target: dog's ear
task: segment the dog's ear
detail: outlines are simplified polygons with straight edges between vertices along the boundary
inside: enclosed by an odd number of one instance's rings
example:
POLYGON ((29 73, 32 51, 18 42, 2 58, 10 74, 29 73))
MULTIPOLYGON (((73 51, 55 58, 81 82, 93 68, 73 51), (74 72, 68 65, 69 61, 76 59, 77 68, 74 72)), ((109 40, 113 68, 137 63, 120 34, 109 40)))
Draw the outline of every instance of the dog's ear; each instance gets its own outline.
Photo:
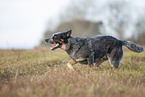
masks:
POLYGON ((72 32, 72 30, 70 30, 66 32, 67 37, 70 37, 72 32))

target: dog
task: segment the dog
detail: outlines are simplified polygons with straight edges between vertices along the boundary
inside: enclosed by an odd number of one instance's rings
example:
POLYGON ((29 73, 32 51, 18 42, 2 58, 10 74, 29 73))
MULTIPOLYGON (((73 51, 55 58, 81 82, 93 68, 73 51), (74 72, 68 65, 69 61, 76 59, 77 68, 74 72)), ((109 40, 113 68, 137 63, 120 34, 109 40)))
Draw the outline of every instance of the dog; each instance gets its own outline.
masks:
POLYGON ((75 70, 72 65, 77 64, 75 63, 88 64, 90 67, 97 68, 100 66, 101 62, 102 63, 107 60, 109 60, 110 63, 113 67, 113 69, 117 69, 119 67, 121 60, 123 56, 123 53, 122 46, 125 46, 130 50, 134 52, 141 53, 139 52, 144 52, 145 50, 144 48, 137 45, 136 44, 129 41, 125 41, 119 40, 111 36, 104 36, 99 35, 91 38, 87 38, 73 37, 71 36, 72 30, 68 30, 70 31, 62 32, 58 32, 54 34, 53 34, 51 38, 45 39, 45 42, 50 43, 52 46, 51 50, 56 50, 54 49, 60 48, 66 51, 68 55, 69 55, 71 59, 67 64, 68 68, 72 69, 70 70, 75 70))

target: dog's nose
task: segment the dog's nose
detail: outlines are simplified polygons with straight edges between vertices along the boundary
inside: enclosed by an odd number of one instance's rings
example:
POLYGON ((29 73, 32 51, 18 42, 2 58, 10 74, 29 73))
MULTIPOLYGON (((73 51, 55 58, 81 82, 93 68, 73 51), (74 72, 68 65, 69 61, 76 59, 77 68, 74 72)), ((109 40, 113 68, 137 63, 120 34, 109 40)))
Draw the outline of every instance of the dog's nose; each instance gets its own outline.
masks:
POLYGON ((46 41, 44 42, 48 42, 49 38, 44 40, 46 41))

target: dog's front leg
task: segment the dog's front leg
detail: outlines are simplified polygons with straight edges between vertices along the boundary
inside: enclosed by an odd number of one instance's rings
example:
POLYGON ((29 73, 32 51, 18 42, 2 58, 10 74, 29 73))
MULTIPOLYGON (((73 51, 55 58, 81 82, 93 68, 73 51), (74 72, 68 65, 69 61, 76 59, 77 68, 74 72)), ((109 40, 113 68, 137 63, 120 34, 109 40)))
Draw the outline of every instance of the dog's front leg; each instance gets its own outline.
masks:
POLYGON ((88 59, 88 64, 91 68, 93 66, 94 62, 94 52, 92 52, 88 59))
POLYGON ((71 65, 73 65, 77 62, 73 60, 71 60, 67 63, 67 67, 73 71, 75 70, 73 66, 71 65))

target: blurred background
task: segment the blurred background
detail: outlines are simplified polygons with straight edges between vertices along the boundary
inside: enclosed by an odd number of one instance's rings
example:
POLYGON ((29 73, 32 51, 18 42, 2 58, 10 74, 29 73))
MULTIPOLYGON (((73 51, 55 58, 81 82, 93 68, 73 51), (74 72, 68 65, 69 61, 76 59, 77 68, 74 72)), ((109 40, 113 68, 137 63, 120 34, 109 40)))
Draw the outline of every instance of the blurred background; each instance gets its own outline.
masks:
POLYGON ((120 39, 125 40, 129 40, 142 45, 145 45, 145 0, 0 0, 0 49, 31 49, 36 47, 40 47, 47 46, 44 41, 45 38, 51 37, 52 34, 56 32, 61 32, 69 30, 73 30, 72 36, 77 37, 91 37, 99 34, 106 35, 111 35, 120 39))

